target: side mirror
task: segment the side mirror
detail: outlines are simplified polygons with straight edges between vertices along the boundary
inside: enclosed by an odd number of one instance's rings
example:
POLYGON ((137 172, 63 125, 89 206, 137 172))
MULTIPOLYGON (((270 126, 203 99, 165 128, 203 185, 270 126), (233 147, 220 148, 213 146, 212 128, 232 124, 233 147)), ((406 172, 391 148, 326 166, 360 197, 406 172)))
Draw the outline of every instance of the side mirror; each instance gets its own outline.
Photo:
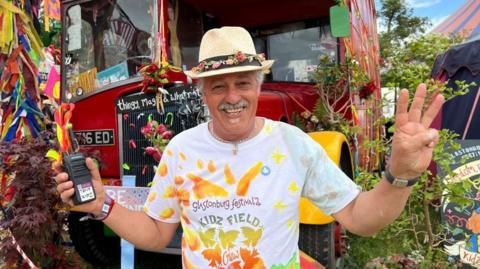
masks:
POLYGON ((350 37, 350 16, 348 8, 344 6, 338 6, 338 5, 330 8, 330 21, 331 33, 333 37, 350 37))

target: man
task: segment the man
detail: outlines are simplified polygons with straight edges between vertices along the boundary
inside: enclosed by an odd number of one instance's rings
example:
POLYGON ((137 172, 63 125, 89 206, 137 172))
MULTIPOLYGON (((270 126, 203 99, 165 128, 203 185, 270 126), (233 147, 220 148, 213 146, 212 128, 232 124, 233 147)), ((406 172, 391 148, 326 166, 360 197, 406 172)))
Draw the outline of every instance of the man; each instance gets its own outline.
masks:
MULTIPOLYGON (((182 242, 183 266, 188 268, 271 268, 275 266, 298 265, 298 205, 300 196, 306 196, 327 214, 332 214, 347 230, 360 235, 370 236, 394 220, 403 209, 416 179, 429 165, 438 136, 436 131, 428 128, 444 101, 442 96, 436 96, 422 116, 422 109, 426 93, 425 84, 418 87, 413 103, 408 111, 408 91, 403 90, 399 97, 396 132, 393 140, 391 161, 384 178, 373 190, 363 192, 332 163, 322 148, 304 133, 295 127, 255 116, 263 74, 273 63, 256 54, 251 37, 245 29, 237 27, 225 27, 208 31, 201 40, 199 65, 186 74, 197 80, 212 117, 211 121, 180 133, 170 142, 162 158, 143 212, 133 212, 113 203, 104 193, 98 171, 90 159, 87 164, 91 171, 97 195, 95 201, 77 207, 77 210, 91 213, 101 219, 119 235, 142 249, 159 251, 170 242, 180 221, 184 232, 182 242)), ((73 192, 72 183, 64 172, 56 177, 63 202, 71 203, 73 192)))

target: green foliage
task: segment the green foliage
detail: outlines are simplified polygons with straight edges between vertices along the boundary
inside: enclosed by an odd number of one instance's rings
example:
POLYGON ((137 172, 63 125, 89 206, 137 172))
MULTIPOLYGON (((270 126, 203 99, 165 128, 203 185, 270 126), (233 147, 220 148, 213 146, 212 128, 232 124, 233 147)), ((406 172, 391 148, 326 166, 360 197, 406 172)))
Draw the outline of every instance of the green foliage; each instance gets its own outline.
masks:
MULTIPOLYGON (((370 261, 371 268, 383 268, 373 266, 377 264, 388 264, 399 255, 408 260, 412 250, 416 250, 415 268, 446 268, 454 266, 447 263, 447 258, 442 245, 446 238, 445 227, 441 220, 440 214, 439 201, 447 199, 462 206, 469 206, 473 201, 464 195, 471 187, 471 183, 467 182, 451 184, 444 184, 441 174, 433 176, 427 170, 421 177, 419 183, 415 185, 405 209, 396 221, 381 231, 372 238, 365 238, 352 236, 351 247, 348 259, 350 263, 364 266, 370 261), (373 259, 377 257, 384 257, 380 259, 373 259)), ((430 79, 430 72, 436 56, 462 40, 458 39, 450 39, 435 35, 428 35, 415 38, 407 42, 393 53, 383 74, 384 83, 391 87, 409 89, 411 99, 419 83, 426 82, 428 95, 427 99, 431 98, 438 93, 442 94, 448 99, 464 94, 474 85, 463 82, 456 82, 458 89, 447 88, 447 84, 430 79)), ((460 146, 454 142, 458 135, 446 130, 440 130, 440 140, 433 152, 433 159, 439 167, 449 175, 453 173, 450 167, 455 159, 448 153, 447 149, 455 149, 460 146)), ((381 178, 380 174, 374 175, 361 170, 356 180, 365 190, 371 190, 381 178)), ((370 141, 362 146, 371 148, 380 153, 389 151, 389 141, 385 137, 377 141, 370 141)), ((393 132, 394 126, 387 131, 393 132)), ((379 122, 384 123, 385 119, 379 122)))
MULTIPOLYGON (((465 206, 471 204, 471 200, 464 198, 463 193, 470 188, 470 184, 443 184, 442 177, 438 175, 431 177, 431 172, 427 171, 421 177, 419 183, 415 185, 405 209, 397 220, 371 238, 365 238, 352 235, 350 243, 351 247, 348 259, 350 264, 359 264, 364 265, 371 261, 370 265, 378 263, 374 258, 379 257, 395 257, 395 255, 411 255, 412 249, 417 251, 416 268, 432 268, 447 265, 447 258, 442 249, 445 238, 445 228, 441 221, 439 206, 440 199, 449 199, 465 206)), ((434 149, 434 159, 448 173, 452 173, 450 166, 453 162, 452 156, 446 152, 446 148, 459 148, 458 144, 453 141, 456 135, 447 130, 441 130, 439 142, 434 149)), ((356 179, 357 183, 361 185, 363 189, 370 190, 381 180, 381 176, 377 174, 372 174, 366 171, 361 171, 356 179)), ((388 264, 391 259, 384 259, 382 264, 388 264)), ((379 267, 367 267, 371 268, 381 268, 379 267)))
POLYGON ((470 85, 464 83, 460 83, 458 88, 454 91, 445 87, 446 83, 436 82, 430 79, 431 73, 431 69, 438 54, 442 53, 455 44, 461 43, 463 39, 457 37, 449 38, 439 35, 430 34, 418 37, 407 42, 402 47, 397 47, 388 59, 384 59, 386 68, 382 73, 382 84, 388 87, 397 89, 404 88, 409 89, 414 91, 419 83, 427 82, 430 92, 436 91, 442 93, 447 100, 459 95, 464 94, 470 85))
POLYGON ((355 133, 360 131, 359 127, 352 128, 353 124, 345 115, 349 112, 351 102, 350 101, 352 94, 357 94, 369 81, 367 74, 361 68, 355 60, 348 58, 342 63, 337 63, 327 57, 321 57, 319 65, 314 75, 319 96, 313 112, 313 117, 310 115, 302 115, 304 119, 310 119, 309 126, 307 123, 307 131, 325 130, 338 131, 343 133, 348 137, 352 137, 355 133))

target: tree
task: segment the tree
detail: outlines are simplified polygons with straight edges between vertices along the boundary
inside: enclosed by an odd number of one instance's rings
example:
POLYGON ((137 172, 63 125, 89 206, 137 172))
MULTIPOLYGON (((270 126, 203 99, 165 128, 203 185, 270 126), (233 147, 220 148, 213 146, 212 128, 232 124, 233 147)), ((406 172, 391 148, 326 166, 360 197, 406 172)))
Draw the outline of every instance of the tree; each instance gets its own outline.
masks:
POLYGON ((404 0, 381 0, 381 8, 377 15, 380 22, 381 28, 385 28, 385 31, 380 32, 379 36, 380 52, 382 59, 386 59, 390 57, 393 48, 397 48, 404 40, 412 35, 420 33, 424 33, 431 24, 427 17, 419 17, 413 15, 413 9, 409 7, 407 2, 404 0))

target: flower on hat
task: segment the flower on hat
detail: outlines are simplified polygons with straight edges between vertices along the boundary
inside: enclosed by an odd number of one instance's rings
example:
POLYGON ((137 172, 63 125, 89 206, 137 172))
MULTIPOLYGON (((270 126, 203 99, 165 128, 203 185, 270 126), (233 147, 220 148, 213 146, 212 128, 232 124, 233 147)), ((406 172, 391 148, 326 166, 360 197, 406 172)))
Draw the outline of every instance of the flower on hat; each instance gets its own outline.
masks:
POLYGON ((262 62, 266 60, 265 54, 263 53, 261 53, 257 55, 257 59, 258 58, 260 62, 262 62))
POLYGON ((244 54, 240 51, 239 51, 235 54, 235 58, 240 62, 242 62, 246 60, 246 58, 245 54, 244 54))
POLYGON ((200 62, 197 66, 192 68, 191 71, 195 73, 200 73, 209 70, 213 70, 218 69, 222 67, 229 66, 235 66, 247 61, 250 62, 257 61, 260 63, 266 60, 264 54, 254 55, 246 54, 238 50, 235 54, 229 55, 224 59, 216 60, 205 60, 200 62))

